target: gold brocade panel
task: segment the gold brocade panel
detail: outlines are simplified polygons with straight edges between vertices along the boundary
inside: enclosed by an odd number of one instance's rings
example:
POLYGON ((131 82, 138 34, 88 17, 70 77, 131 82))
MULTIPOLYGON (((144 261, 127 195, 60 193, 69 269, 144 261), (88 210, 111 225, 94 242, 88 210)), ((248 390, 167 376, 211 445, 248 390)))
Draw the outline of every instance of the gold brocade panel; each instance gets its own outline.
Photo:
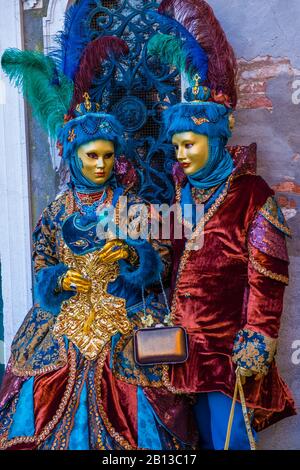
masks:
POLYGON ((64 335, 77 346, 80 351, 87 359, 91 360, 95 359, 113 335, 119 332, 123 334, 127 334, 131 331, 132 326, 127 316, 125 299, 113 296, 107 292, 108 283, 116 280, 119 274, 119 267, 117 263, 102 264, 98 263, 98 252, 96 251, 79 256, 72 253, 65 244, 62 251, 62 260, 69 268, 77 271, 91 280, 91 290, 87 293, 78 293, 63 303, 54 328, 54 337, 60 337, 64 335))

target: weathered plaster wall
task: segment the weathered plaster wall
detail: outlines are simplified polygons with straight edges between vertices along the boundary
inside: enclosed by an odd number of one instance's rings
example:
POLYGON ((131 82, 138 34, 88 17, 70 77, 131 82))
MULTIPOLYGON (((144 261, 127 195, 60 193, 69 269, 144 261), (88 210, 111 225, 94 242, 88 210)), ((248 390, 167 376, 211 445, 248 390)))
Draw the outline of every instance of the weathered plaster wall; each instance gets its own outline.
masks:
MULTIPOLYGON (((57 192, 58 180, 58 176, 53 168, 49 152, 49 145, 47 136, 37 121, 32 119, 31 109, 27 106, 28 124, 28 138, 31 178, 32 214, 32 224, 35 224, 41 212, 54 198, 57 192)), ((43 17, 47 16, 47 11, 49 0, 43 0, 43 9, 32 9, 24 11, 24 47, 27 49, 44 51, 43 36, 43 26, 42 21, 43 17)))
MULTIPOLYGON (((300 413, 300 366, 292 363, 293 342, 300 339, 300 312, 299 308, 300 298, 300 228, 300 104, 294 104, 292 98, 294 91, 293 86, 300 77, 300 0, 212 0, 208 0, 226 32, 239 60, 239 106, 236 115, 236 129, 234 134, 233 143, 248 144, 256 141, 258 145, 258 171, 275 190, 280 203, 289 219, 289 224, 293 232, 293 238, 289 243, 291 281, 285 296, 285 305, 281 328, 279 348, 277 360, 282 375, 293 391, 298 408, 300 413)), ((260 449, 300 449, 300 415, 282 421, 260 434, 260 449)))

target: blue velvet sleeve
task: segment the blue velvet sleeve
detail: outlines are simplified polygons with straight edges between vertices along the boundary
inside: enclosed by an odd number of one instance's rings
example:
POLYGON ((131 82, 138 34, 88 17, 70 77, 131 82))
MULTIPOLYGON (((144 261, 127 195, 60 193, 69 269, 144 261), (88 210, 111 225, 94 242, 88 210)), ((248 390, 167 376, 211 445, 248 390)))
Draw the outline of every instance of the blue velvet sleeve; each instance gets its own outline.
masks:
POLYGON ((33 233, 33 261, 35 277, 34 288, 34 301, 39 304, 41 308, 56 315, 59 314, 61 303, 76 294, 75 293, 65 291, 57 292, 57 288, 58 278, 62 275, 67 272, 68 268, 65 264, 59 262, 56 251, 56 231, 55 224, 47 208, 43 212, 33 233))

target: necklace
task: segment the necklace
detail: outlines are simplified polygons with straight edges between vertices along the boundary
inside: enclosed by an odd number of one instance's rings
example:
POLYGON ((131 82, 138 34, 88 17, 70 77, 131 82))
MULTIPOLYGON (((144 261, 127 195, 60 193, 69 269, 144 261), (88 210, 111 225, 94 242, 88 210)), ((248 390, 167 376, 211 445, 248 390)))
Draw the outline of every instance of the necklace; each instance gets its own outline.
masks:
POLYGON ((89 217, 95 215, 96 211, 103 205, 110 205, 112 201, 113 193, 112 189, 109 187, 100 193, 91 195, 89 194, 80 194, 74 191, 74 197, 76 205, 78 209, 81 214, 89 217))

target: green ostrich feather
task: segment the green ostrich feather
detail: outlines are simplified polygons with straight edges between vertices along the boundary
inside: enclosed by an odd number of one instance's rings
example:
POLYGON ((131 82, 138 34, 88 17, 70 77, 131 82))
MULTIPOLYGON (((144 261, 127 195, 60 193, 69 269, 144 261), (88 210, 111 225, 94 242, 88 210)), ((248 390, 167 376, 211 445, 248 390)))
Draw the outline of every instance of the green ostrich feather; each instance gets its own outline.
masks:
POLYGON ((159 57, 161 62, 165 64, 170 65, 177 68, 180 73, 186 73, 190 79, 193 72, 192 68, 187 68, 187 55, 184 49, 182 39, 166 34, 158 33, 151 37, 148 43, 147 48, 149 54, 159 57))
POLYGON ((73 95, 73 84, 67 77, 57 70, 54 60, 40 52, 32 51, 23 51, 13 48, 5 50, 1 60, 2 69, 9 78, 12 84, 21 90, 24 96, 30 104, 34 115, 49 134, 51 137, 55 138, 64 121, 64 115, 67 114, 73 95))

